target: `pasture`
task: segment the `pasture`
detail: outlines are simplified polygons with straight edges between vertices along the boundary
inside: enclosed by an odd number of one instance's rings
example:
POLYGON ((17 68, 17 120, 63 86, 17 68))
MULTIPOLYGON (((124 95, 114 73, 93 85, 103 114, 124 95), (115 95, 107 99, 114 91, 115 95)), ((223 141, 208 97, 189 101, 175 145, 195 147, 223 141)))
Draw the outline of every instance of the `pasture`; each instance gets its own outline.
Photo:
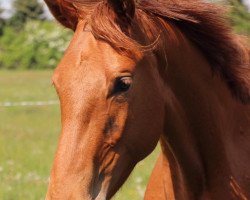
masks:
MULTIPOLYGON (((48 106, 28 106, 0 107, 0 200, 40 200, 44 199, 47 187, 49 174, 60 130, 60 114, 59 105, 52 105, 48 106)), ((53 72, 49 71, 0 71, 0 103, 6 102, 41 101, 58 100, 55 91, 51 83, 50 78, 53 72)), ((117 200, 125 200, 129 199, 136 200, 142 200, 146 185, 156 159, 158 150, 156 150, 151 156, 139 163, 132 175, 114 199, 117 200)))

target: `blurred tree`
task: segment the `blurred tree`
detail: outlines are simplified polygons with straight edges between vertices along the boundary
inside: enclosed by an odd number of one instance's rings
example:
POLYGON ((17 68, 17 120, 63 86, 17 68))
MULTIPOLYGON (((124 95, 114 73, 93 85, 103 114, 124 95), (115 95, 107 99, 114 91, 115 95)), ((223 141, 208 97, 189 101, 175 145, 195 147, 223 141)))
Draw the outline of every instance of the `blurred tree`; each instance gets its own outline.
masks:
POLYGON ((44 20, 45 18, 44 10, 43 5, 36 0, 14 0, 13 3, 13 5, 14 13, 10 19, 10 25, 15 27, 18 29, 23 28, 25 23, 30 19, 35 20, 44 20))
POLYGON ((0 70, 3 69, 54 69, 61 58, 72 36, 72 32, 69 30, 65 30, 64 28, 57 25, 52 21, 29 20, 24 26, 22 30, 17 33, 16 29, 10 26, 5 26, 3 35, 0 39, 0 70))
POLYGON ((243 1, 241 0, 228 0, 229 3, 232 7, 230 14, 230 18, 231 22, 234 27, 236 31, 247 35, 250 35, 250 14, 247 10, 247 8, 243 5, 243 1))
POLYGON ((3 31, 5 24, 5 20, 2 15, 4 10, 4 9, 0 7, 0 37, 3 33, 3 31))

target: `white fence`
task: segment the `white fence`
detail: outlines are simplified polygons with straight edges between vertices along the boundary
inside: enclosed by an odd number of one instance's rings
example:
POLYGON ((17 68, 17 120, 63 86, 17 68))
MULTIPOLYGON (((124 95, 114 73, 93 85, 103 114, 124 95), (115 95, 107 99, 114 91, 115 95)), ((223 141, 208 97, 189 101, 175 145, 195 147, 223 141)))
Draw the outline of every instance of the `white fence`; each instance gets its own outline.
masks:
POLYGON ((15 102, 0 102, 0 107, 22 107, 37 106, 47 106, 58 105, 59 103, 59 101, 55 100, 52 100, 48 101, 31 101, 15 102))

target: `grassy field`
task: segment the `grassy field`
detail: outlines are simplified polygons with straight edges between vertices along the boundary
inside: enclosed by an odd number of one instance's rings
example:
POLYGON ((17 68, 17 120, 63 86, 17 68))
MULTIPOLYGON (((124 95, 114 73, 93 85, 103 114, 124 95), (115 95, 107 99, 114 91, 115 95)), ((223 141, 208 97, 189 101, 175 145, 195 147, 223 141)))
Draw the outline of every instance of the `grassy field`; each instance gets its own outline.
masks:
MULTIPOLYGON (((60 129, 60 113, 58 104, 51 106, 43 106, 39 107, 35 106, 25 107, 0 107, 0 200, 40 200, 44 199, 48 182, 49 173, 53 158, 60 129)), ((51 84, 50 77, 53 71, 42 71, 14 72, 0 71, 0 102, 42 101, 55 100, 57 99, 55 92, 51 84)), ((156 159, 157 151, 145 160, 139 163, 132 175, 114 199, 117 200, 142 200, 147 181, 156 159)))

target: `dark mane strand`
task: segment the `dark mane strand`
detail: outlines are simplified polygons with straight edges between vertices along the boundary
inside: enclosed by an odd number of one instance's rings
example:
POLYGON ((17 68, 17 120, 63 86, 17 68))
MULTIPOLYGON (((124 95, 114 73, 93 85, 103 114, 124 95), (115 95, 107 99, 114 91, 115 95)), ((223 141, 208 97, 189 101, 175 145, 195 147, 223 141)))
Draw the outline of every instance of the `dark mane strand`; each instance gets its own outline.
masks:
POLYGON ((243 38, 233 33, 233 32, 224 17, 224 10, 220 7, 210 3, 205 3, 198 1, 181 1, 177 3, 162 3, 159 1, 144 1, 140 1, 140 8, 161 18, 167 19, 172 21, 187 37, 191 41, 196 45, 207 59, 213 71, 218 73, 226 82, 234 96, 238 98, 244 103, 250 103, 250 65, 249 48, 245 46, 246 44, 243 38))

